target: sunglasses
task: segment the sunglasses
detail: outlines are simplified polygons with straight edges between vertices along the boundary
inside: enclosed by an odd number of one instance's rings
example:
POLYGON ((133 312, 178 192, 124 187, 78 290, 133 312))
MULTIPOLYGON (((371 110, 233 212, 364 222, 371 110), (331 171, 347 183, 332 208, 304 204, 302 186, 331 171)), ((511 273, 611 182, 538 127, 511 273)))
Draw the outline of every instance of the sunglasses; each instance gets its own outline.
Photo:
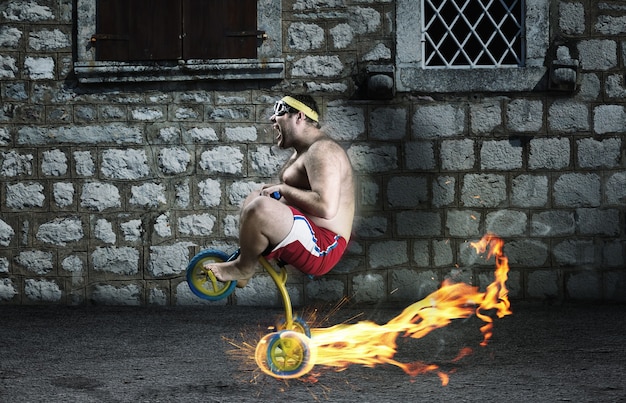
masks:
POLYGON ((279 116, 281 116, 287 114, 292 108, 283 101, 279 99, 274 105, 274 115, 279 116))

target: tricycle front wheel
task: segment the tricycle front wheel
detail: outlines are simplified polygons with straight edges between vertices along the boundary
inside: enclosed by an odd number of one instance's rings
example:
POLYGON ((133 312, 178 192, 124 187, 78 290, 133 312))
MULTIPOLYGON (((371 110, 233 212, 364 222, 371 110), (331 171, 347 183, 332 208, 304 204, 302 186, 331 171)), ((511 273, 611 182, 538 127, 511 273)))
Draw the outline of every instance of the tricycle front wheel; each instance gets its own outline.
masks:
POLYGON ((258 365, 263 372, 276 378, 285 379, 291 379, 301 377, 310 371, 315 364, 315 352, 311 347, 309 338, 305 335, 296 331, 286 330, 281 331, 268 334, 261 339, 257 345, 255 353, 255 359, 258 365))

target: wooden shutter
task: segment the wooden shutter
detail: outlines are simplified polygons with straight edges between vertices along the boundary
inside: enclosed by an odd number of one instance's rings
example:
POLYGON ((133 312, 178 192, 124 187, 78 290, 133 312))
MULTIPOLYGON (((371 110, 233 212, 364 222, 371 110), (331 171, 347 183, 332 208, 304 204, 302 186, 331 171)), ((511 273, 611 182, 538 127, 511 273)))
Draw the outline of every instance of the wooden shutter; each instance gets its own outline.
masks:
POLYGON ((181 26, 181 0, 97 0, 97 19, 96 26, 97 32, 93 37, 96 48, 96 60, 125 61, 152 60, 173 60, 181 58, 182 53, 181 26))
POLYGON ((122 61, 197 59, 256 58, 261 32, 257 32, 257 0, 97 0, 97 31, 92 40, 96 47, 96 60, 122 61))
POLYGON ((257 20, 257 0, 183 0, 183 59, 250 58, 256 58, 258 43, 257 20))

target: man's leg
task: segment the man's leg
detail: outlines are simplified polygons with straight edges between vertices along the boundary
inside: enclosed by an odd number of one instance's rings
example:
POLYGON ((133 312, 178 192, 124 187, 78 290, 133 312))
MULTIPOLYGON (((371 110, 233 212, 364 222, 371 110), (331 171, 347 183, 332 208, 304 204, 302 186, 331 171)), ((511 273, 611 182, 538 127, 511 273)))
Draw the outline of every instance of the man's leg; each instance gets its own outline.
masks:
POLYGON ((260 255, 271 245, 278 245, 289 233, 293 224, 293 215, 290 209, 285 204, 265 196, 257 196, 247 198, 242 209, 240 220, 240 230, 239 239, 241 252, 238 258, 231 262, 206 264, 206 267, 212 271, 220 281, 238 280, 238 287, 243 287, 253 275, 260 255))

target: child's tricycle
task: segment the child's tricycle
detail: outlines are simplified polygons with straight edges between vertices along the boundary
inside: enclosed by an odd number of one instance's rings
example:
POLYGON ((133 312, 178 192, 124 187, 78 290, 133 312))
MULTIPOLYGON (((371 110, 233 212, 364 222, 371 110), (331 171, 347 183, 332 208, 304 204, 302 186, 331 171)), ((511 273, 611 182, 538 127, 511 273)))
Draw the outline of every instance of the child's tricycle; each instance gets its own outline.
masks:
MULTIPOLYGON (((261 256, 258 260, 274 281, 281 295, 284 307, 285 317, 276 324, 276 332, 265 335, 257 344, 255 358, 258 365, 266 374, 279 378, 297 378, 310 371, 315 363, 315 355, 309 343, 310 329, 306 322, 293 314, 291 302, 286 286, 287 278, 287 270, 283 262, 277 262, 278 268, 274 267, 268 260, 261 256)), ((233 292, 236 286, 236 281, 220 282, 211 271, 204 267, 206 263, 230 261, 236 259, 239 254, 239 250, 229 256, 223 252, 216 250, 204 250, 194 256, 188 265, 186 273, 186 278, 192 292, 197 296, 207 300, 216 301, 225 298, 233 292)))

